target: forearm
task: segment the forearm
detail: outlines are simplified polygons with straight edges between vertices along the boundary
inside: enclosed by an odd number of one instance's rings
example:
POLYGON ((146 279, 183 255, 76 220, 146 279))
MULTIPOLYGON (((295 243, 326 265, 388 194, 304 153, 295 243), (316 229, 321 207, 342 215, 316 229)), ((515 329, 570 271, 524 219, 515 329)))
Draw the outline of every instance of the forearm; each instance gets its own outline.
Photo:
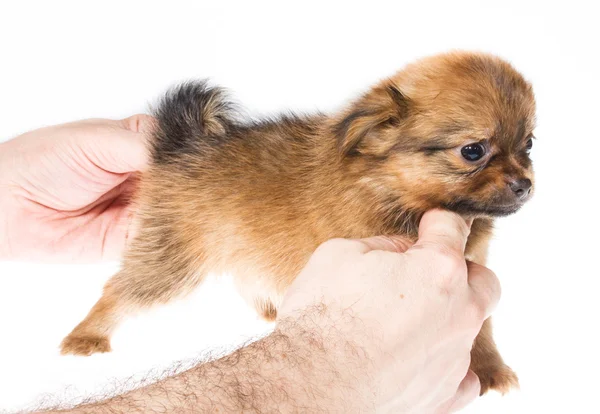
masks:
POLYGON ((98 403, 78 407, 64 412, 75 413, 127 413, 228 412, 253 411, 263 412, 369 411, 372 398, 372 390, 365 386, 368 376, 366 360, 358 349, 338 336, 333 337, 297 324, 286 324, 271 335, 216 361, 198 366, 182 373, 159 382, 98 403))

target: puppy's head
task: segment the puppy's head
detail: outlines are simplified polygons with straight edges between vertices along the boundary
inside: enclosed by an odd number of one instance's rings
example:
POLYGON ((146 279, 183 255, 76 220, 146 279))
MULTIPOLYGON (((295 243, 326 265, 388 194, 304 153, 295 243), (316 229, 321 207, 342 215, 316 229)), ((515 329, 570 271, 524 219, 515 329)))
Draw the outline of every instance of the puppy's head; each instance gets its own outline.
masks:
POLYGON ((350 166, 362 166, 360 182, 380 192, 387 192, 387 198, 400 200, 405 207, 421 211, 436 207, 442 207, 469 216, 500 216, 514 213, 531 197, 533 190, 533 172, 529 152, 533 144, 535 104, 532 88, 512 66, 499 58, 488 55, 462 52, 429 57, 409 66, 391 78, 378 85, 357 101, 335 121, 334 129, 344 161, 350 166))

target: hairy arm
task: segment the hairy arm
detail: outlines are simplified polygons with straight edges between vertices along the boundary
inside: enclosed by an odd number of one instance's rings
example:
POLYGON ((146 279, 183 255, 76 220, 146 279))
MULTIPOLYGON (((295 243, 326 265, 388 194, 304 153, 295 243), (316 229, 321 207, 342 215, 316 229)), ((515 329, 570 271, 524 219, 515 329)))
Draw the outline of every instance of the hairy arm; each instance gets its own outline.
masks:
POLYGON ((369 377, 367 360, 360 349, 343 338, 333 328, 324 333, 322 322, 318 330, 308 326, 316 316, 322 321, 326 317, 322 308, 305 315, 301 321, 283 321, 272 334, 218 360, 204 364, 158 382, 100 402, 80 406, 73 409, 61 411, 71 413, 149 413, 236 412, 246 411, 261 412, 370 411, 367 394, 370 390, 366 382, 369 377))

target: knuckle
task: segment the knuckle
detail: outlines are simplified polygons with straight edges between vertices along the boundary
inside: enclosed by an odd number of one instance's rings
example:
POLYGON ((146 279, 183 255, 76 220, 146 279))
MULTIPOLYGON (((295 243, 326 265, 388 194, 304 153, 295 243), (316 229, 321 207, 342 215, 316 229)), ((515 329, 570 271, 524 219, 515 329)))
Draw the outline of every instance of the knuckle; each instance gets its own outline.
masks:
POLYGON ((491 290, 487 289, 482 289, 478 294, 478 296, 477 301, 484 314, 484 316, 486 312, 493 302, 493 293, 491 290))
POLYGON ((467 268, 465 258, 444 246, 438 246, 432 250, 432 257, 431 259, 433 264, 442 275, 449 276, 454 276, 458 274, 466 273, 467 268))
POLYGON ((468 315, 470 320, 477 322, 477 330, 478 332, 482 324, 486 317, 486 307, 482 301, 473 299, 468 302, 466 309, 467 308, 465 313, 468 315))
POLYGON ((478 301, 480 301, 484 306, 489 307, 500 298, 501 290, 499 281, 495 273, 486 267, 475 264, 469 264, 469 279, 475 281, 478 287, 475 292, 478 301))
POLYGON ((487 268, 485 268, 490 285, 490 291, 489 289, 490 298, 490 302, 494 296, 500 297, 501 293, 501 286, 498 278, 495 273, 491 270, 487 268))

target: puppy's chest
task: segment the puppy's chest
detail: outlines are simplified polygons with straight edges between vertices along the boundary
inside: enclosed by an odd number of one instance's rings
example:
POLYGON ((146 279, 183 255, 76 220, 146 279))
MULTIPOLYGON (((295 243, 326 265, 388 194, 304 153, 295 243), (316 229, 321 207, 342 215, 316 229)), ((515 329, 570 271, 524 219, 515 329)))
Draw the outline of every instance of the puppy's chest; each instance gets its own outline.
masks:
POLYGON ((465 250, 466 259, 485 266, 487 259, 489 244, 491 238, 493 234, 493 221, 490 219, 484 218, 486 219, 475 219, 472 225, 470 234, 468 238, 465 250))

